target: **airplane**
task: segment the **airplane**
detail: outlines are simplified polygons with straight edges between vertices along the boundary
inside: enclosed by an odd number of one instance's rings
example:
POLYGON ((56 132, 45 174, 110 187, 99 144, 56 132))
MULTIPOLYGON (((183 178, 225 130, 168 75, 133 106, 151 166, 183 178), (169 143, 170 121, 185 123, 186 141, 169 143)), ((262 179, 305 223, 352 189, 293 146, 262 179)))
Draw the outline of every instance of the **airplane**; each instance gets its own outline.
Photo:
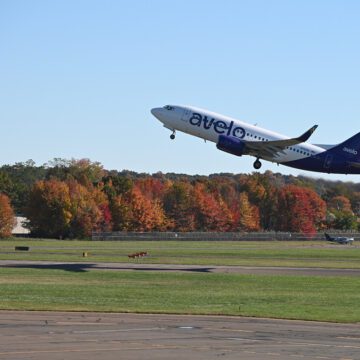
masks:
POLYGON ((151 109, 151 113, 168 129, 173 132, 169 138, 174 139, 177 130, 203 139, 207 141, 214 142, 219 150, 238 156, 248 155, 256 157, 253 167, 257 170, 262 166, 260 159, 307 171, 342 174, 360 174, 360 132, 342 143, 335 145, 314 145, 306 142, 316 129, 317 124, 297 138, 292 138, 226 116, 192 106, 184 106, 168 105, 151 109))
POLYGON ((354 238, 346 237, 331 237, 329 234, 325 233, 326 240, 332 242, 336 242, 340 244, 350 244, 350 245, 354 242, 354 238))

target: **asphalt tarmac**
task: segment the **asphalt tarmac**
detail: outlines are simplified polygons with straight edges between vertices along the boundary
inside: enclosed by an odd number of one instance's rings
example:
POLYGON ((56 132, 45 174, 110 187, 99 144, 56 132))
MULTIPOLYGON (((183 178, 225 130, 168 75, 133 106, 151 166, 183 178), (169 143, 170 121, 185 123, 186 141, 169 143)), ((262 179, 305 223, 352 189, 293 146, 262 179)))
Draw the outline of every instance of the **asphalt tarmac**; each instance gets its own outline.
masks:
POLYGON ((286 360, 293 359, 337 359, 341 360, 360 359, 360 325, 351 325, 229 317, 199 316, 153 315, 89 313, 29 312, 1 311, 0 316, 0 359, 75 360, 164 359, 197 359, 201 360, 216 359, 286 360))

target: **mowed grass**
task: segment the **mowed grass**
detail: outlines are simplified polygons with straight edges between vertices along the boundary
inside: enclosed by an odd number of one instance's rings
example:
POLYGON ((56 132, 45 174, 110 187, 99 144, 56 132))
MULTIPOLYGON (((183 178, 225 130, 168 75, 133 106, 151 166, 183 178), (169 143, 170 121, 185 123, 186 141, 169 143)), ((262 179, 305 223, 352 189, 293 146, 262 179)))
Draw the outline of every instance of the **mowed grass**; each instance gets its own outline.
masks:
POLYGON ((115 241, 105 242, 16 239, 14 240, 0 241, 0 260, 40 260, 77 262, 81 261, 98 262, 129 262, 127 255, 139 251, 148 251, 150 256, 140 260, 141 262, 154 264, 221 265, 293 267, 348 268, 360 268, 360 246, 333 245, 325 242, 313 242, 309 241, 297 242, 278 242, 260 241, 256 242, 208 241, 115 241), (30 252, 17 252, 13 249, 18 245, 30 246, 30 252), (82 252, 88 252, 88 258, 82 258, 82 252))
POLYGON ((25 310, 90 311, 153 313, 201 314, 245 316, 355 323, 360 321, 360 279, 355 277, 317 277, 295 276, 261 276, 230 274, 194 273, 171 273, 142 271, 134 272, 99 271, 70 271, 55 269, 35 269, 30 266, 23 268, 0 268, 0 309, 25 310))
MULTIPOLYGON (((40 269, 35 265, 17 264, 12 267, 0 267, 0 309, 27 310, 98 311, 121 312, 196 314, 213 314, 356 323, 360 321, 360 279, 353 277, 342 277, 268 276, 211 273, 143 271, 127 272, 98 270, 84 271, 87 266, 45 266, 40 269)), ((127 255, 139 251, 148 251, 150 256, 138 261, 146 263, 218 265, 269 266, 347 268, 360 268, 360 248, 356 246, 346 246, 330 245, 324 242, 216 242, 148 241, 106 242, 15 239, 0 242, 0 260, 42 260, 66 262, 129 262, 127 255), (30 252, 15 252, 14 247, 21 245, 30 247, 30 252), (82 252, 89 252, 89 257, 83 259, 82 252)))

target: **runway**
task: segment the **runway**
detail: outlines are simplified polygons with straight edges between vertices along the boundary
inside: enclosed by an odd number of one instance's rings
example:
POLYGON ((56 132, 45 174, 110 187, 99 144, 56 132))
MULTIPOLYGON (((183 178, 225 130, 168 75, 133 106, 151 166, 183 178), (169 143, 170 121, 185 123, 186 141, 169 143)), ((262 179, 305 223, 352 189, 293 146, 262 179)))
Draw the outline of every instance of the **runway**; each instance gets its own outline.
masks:
MULTIPOLYGON (((0 311, 0 359, 43 360, 54 359, 81 360, 156 359, 213 359, 286 360, 291 359, 360 360, 360 324, 354 325, 232 317, 122 314, 90 313, 26 312, 0 311)), ((23 261, 1 260, 0 267, 7 268, 59 269, 67 271, 83 272, 92 271, 144 271, 224 273, 243 274, 305 276, 360 276, 360 269, 290 268, 225 266, 147 264, 138 262, 122 263, 23 261)))
POLYGON ((292 267, 260 267, 238 266, 213 266, 191 265, 154 264, 148 264, 135 261, 127 263, 87 262, 64 262, 13 260, 0 260, 0 268, 22 268, 45 269, 57 269, 69 271, 85 271, 100 270, 123 271, 149 271, 172 272, 192 272, 215 273, 243 274, 262 275, 287 275, 318 276, 360 276, 360 269, 338 269, 316 268, 292 267))
POLYGON ((201 316, 149 315, 125 314, 41 312, 13 312, 5 311, 0 313, 0 359, 7 359, 68 360, 85 360, 100 359, 104 360, 133 359, 198 359, 202 360, 213 359, 249 359, 253 360, 324 359, 334 360, 339 359, 360 359, 360 325, 350 325, 246 318, 201 316))

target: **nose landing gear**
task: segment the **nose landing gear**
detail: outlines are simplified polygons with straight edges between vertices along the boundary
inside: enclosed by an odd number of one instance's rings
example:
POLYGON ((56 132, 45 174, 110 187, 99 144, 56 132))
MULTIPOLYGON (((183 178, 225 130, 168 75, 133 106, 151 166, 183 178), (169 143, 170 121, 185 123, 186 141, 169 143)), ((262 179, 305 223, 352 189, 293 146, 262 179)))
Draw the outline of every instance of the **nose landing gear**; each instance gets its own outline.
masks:
POLYGON ((175 138, 176 131, 174 129, 173 132, 170 136, 170 139, 172 140, 176 139, 175 138))
POLYGON ((259 170, 261 168, 262 164, 259 160, 258 158, 257 158, 253 165, 256 170, 259 170))

